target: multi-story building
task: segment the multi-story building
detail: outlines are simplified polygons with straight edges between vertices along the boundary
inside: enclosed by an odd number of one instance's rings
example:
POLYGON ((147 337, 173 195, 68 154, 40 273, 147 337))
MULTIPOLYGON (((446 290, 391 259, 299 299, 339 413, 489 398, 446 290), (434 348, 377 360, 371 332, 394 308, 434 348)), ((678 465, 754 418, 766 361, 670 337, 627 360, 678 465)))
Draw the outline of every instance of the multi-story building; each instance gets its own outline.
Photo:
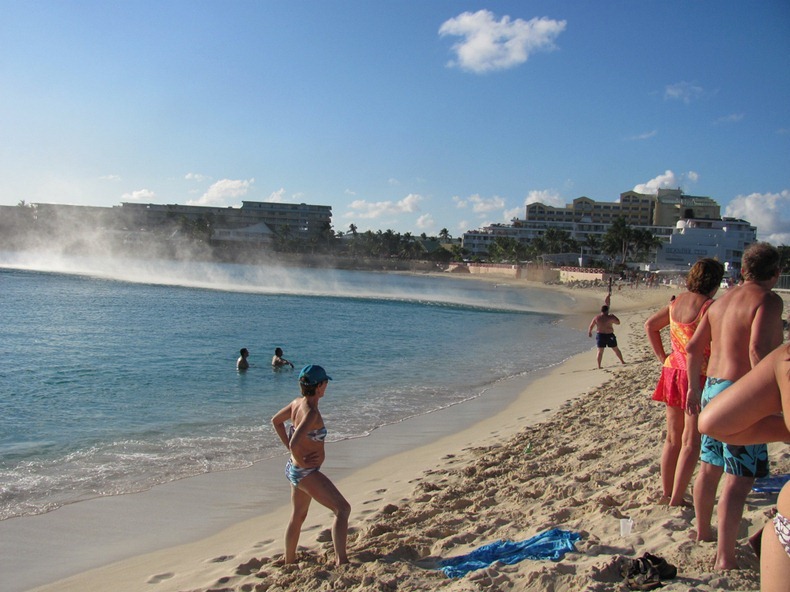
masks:
POLYGON ((574 199, 572 203, 562 207, 551 206, 536 202, 526 206, 525 220, 531 222, 568 223, 586 221, 593 223, 611 224, 617 217, 623 217, 630 226, 672 226, 681 218, 693 218, 716 219, 720 218, 720 206, 709 197, 690 196, 684 195, 680 189, 659 189, 657 195, 642 194, 632 191, 621 193, 619 202, 604 202, 596 201, 584 196, 574 199))
POLYGON ((733 275, 740 270, 741 257, 746 246, 756 241, 756 228, 746 221, 733 218, 723 218, 719 220, 687 219, 678 221, 667 243, 658 252, 655 265, 660 269, 671 269, 682 270, 687 269, 699 259, 707 257, 716 259, 725 265, 726 270, 733 275))
POLYGON ((550 228, 564 230, 582 246, 604 236, 615 219, 622 217, 631 228, 648 230, 664 244, 655 251, 656 265, 662 268, 685 269, 700 257, 714 257, 727 264, 729 268, 737 270, 744 247, 756 240, 756 230, 748 222, 728 218, 720 219, 720 205, 708 197, 682 195, 681 190, 662 189, 655 195, 646 195, 631 191, 621 193, 619 202, 598 202, 583 196, 562 208, 536 203, 526 205, 526 220, 514 219, 511 225, 497 224, 464 233, 462 247, 472 255, 486 255, 497 237, 509 237, 525 243, 540 237, 550 228))
POLYGON ((205 220, 211 223, 216 238, 221 240, 225 237, 233 236, 235 240, 240 240, 246 235, 259 237, 269 233, 261 230, 260 224, 265 224, 274 235, 287 235, 292 238, 305 238, 319 233, 331 226, 332 206, 267 202, 242 201, 242 208, 196 206, 172 204, 145 204, 124 202, 121 207, 124 220, 128 228, 144 228, 149 230, 169 226, 183 219, 191 221, 205 220), (248 228, 249 232, 238 232, 248 228))

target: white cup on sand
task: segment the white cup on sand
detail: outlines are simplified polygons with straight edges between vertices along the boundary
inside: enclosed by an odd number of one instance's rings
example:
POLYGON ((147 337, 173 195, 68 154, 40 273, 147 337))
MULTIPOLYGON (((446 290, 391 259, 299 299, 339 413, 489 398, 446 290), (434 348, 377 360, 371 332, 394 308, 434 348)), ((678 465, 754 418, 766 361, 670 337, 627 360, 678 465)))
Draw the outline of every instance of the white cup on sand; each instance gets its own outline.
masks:
POLYGON ((630 517, 625 519, 620 519, 620 533, 622 537, 626 536, 631 534, 634 524, 633 520, 630 517))

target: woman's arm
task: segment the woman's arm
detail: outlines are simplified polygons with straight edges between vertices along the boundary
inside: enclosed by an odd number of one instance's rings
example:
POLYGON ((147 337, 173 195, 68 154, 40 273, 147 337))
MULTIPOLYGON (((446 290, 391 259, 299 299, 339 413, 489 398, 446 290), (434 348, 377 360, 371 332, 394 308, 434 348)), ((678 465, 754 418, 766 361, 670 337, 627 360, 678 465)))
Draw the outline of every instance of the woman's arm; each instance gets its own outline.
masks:
POLYGON ((271 423, 284 445, 290 450, 290 444, 285 426, 285 422, 291 419, 291 404, 289 404, 274 415, 271 420, 271 423))
POLYGON ((664 347, 660 332, 664 327, 668 326, 670 321, 669 314, 669 307, 666 306, 651 316, 645 323, 644 328, 651 346, 659 362, 663 364, 667 356, 664 347))
POLYGON ((782 401, 779 383, 788 381, 784 362, 787 357, 787 347, 782 344, 748 373, 710 401, 700 415, 698 428, 701 432, 726 443, 742 445, 790 440, 790 435, 784 417, 779 415, 782 411, 782 401))
POLYGON ((290 439, 290 450, 298 449, 302 442, 320 418, 320 412, 314 407, 310 407, 307 413, 299 422, 290 439))

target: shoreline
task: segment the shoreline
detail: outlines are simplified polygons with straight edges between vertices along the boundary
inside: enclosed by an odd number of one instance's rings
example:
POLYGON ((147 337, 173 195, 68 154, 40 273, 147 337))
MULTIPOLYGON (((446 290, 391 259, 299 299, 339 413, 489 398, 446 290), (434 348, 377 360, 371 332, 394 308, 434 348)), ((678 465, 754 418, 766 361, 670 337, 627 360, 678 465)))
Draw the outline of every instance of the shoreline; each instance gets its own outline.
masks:
MULTIPOLYGON (((332 443, 324 469, 352 503, 352 528, 382 504, 400 503, 409 496, 420 474, 430 471, 448 455, 453 458, 470 445, 483 446, 491 445, 551 416, 567 401, 600 384, 609 376, 610 370, 598 371, 594 361, 594 345, 591 341, 590 349, 548 369, 509 379, 484 396, 438 411, 379 428, 366 438, 332 443), (562 382, 562 390, 551 387, 562 382)), ((180 490, 188 502, 195 499, 188 489, 211 490, 216 494, 214 503, 222 507, 224 489, 215 483, 222 482, 226 487, 246 471, 244 481, 252 496, 243 512, 231 507, 229 514, 237 517, 217 527, 215 516, 207 516, 205 527, 192 542, 171 544, 165 543, 142 551, 136 550, 126 557, 109 564, 86 568, 77 560, 71 560, 73 576, 45 579, 47 569, 37 573, 39 590, 138 590, 146 584, 156 583, 155 590, 178 590, 206 586, 236 565, 264 554, 282 553, 282 534, 289 511, 287 483, 280 476, 284 460, 279 458, 261 462, 248 469, 207 475, 155 488, 147 492, 117 498, 136 498, 128 503, 137 505, 145 495, 153 501, 142 500, 142 506, 156 506, 172 491, 180 490), (278 501, 264 504, 270 509, 261 511, 261 497, 278 501)), ((584 330, 604 293, 576 291, 573 295, 581 310, 565 319, 577 328, 582 317, 584 330)), ((324 508, 314 506, 303 531, 301 545, 316 548, 315 535, 331 523, 324 508)), ((109 508, 101 514, 106 517, 129 510, 111 497, 94 501, 109 508)), ((64 518, 65 523, 79 523, 81 513, 97 518, 97 511, 83 503, 73 505, 76 516, 64 518)), ((165 529, 172 528, 186 520, 177 514, 165 529)), ((626 345, 630 338, 630 331, 625 327, 618 334, 626 345)), ((40 569, 47 564, 38 551, 34 560, 40 569)), ((612 354, 603 364, 611 368, 616 362, 612 354)))
MULTIPOLYGON (((274 536, 275 546, 281 543, 282 511, 289 511, 289 486, 281 476, 285 455, 259 461, 247 468, 204 474, 159 485, 141 492, 95 498, 66 505, 43 514, 13 518, 0 522, 0 567, 9 590, 27 590, 37 586, 60 588, 60 581, 137 557, 199 542, 237 524, 256 519, 261 514, 277 516, 274 536)), ((506 379, 493 384, 483 395, 448 407, 379 427, 366 437, 331 443, 324 471, 337 483, 381 460, 431 444, 448 432, 469 430, 479 419, 511 404, 528 385, 552 370, 555 366, 506 379)), ((576 295, 573 300, 591 314, 598 300, 588 294, 576 295)), ((563 324, 576 316, 565 313, 563 324)), ((119 590, 117 581, 111 588, 119 590)), ((364 500, 356 504, 359 509, 364 500)))

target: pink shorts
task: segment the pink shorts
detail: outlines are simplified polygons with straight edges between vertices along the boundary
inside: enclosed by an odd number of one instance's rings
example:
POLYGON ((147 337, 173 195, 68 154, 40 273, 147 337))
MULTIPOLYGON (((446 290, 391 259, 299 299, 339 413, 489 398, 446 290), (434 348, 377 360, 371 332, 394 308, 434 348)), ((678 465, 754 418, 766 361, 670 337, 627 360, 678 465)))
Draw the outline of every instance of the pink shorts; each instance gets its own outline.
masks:
MULTIPOLYGON (((688 375, 686 370, 667 367, 662 367, 662 371, 656 388, 652 396, 653 400, 665 402, 667 406, 685 409, 688 384, 688 375)), ((704 385, 705 379, 705 375, 700 378, 700 389, 704 385)))

